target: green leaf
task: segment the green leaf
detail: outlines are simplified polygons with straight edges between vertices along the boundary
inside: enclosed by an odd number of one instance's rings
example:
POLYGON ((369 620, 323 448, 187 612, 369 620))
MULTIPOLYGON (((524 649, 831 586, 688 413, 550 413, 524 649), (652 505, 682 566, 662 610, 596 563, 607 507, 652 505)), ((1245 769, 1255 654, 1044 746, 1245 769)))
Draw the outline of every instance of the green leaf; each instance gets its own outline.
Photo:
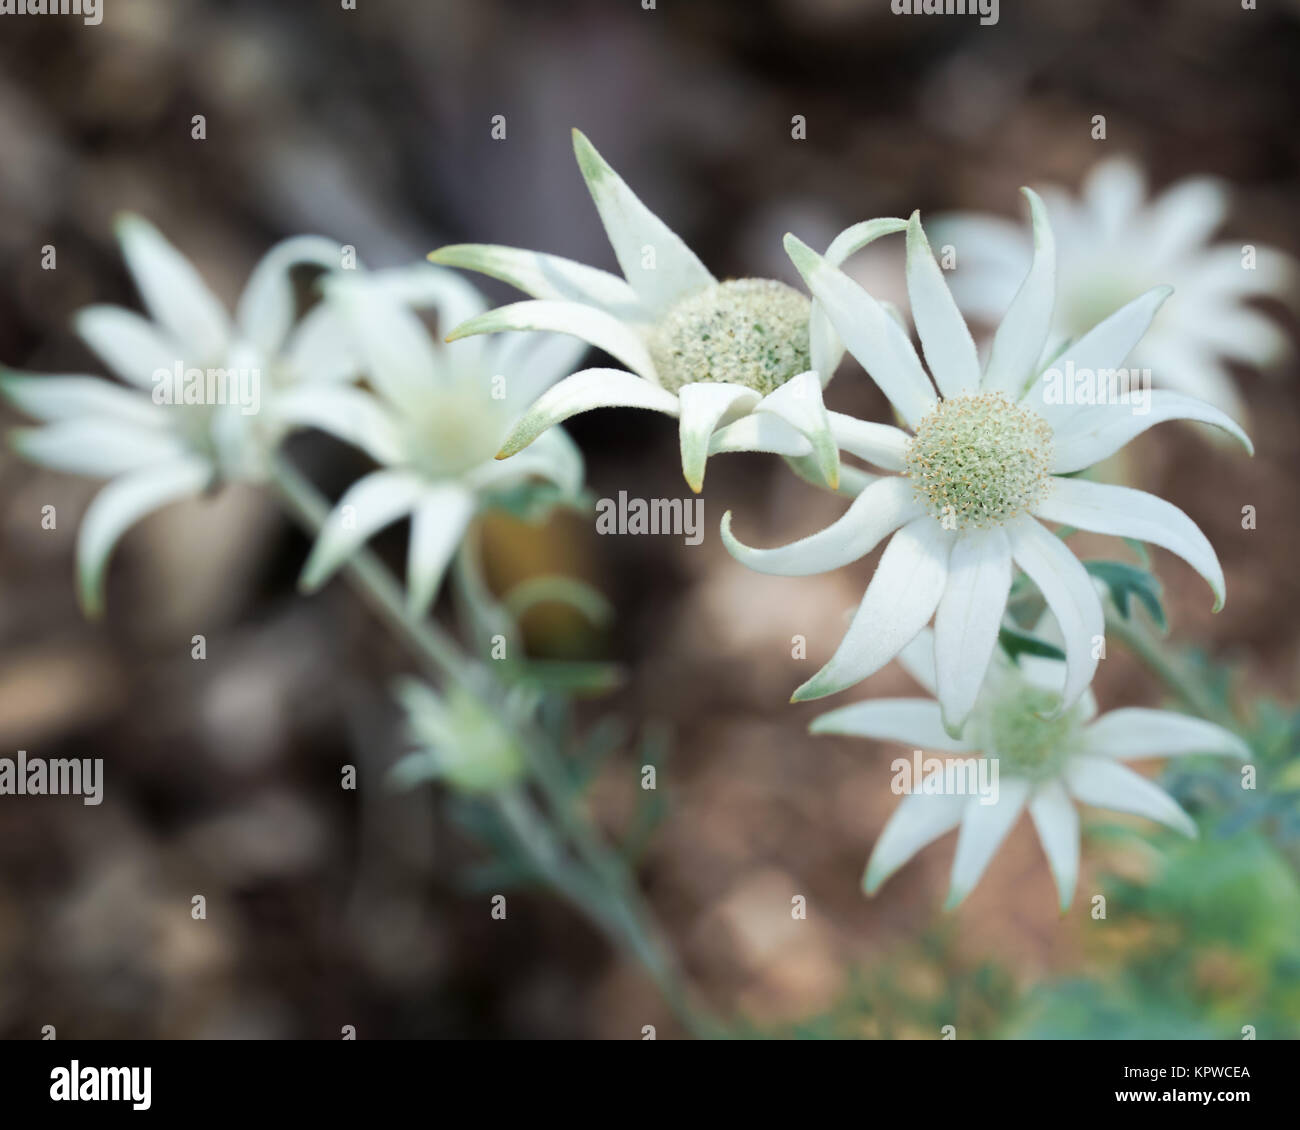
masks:
POLYGON ((1019 655, 1026 654, 1046 658, 1064 660, 1066 655, 1061 648, 1031 633, 1014 628, 1004 627, 999 630, 999 643, 1012 661, 1017 663, 1019 655))
POLYGON ((1135 596, 1146 609, 1152 620, 1161 631, 1167 630, 1167 621, 1160 598, 1161 588, 1157 579, 1144 569, 1125 563, 1105 560, 1083 562, 1087 571, 1106 585, 1116 608, 1125 619, 1130 619, 1130 598, 1135 596))
POLYGON ((1150 564, 1150 556, 1145 544, 1141 541, 1135 538, 1125 537, 1123 540, 1135 554, 1144 568, 1149 568, 1150 564))

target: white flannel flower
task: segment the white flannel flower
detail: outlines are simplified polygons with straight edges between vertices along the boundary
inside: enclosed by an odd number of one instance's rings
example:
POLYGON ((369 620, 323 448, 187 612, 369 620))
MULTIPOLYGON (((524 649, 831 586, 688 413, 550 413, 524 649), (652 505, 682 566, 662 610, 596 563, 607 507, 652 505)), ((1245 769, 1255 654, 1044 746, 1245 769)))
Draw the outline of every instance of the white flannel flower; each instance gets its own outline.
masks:
POLYGON ((522 408, 571 368, 583 346, 571 339, 547 334, 510 334, 446 345, 434 339, 411 308, 433 306, 443 324, 453 324, 486 308, 481 295, 454 273, 421 263, 414 267, 332 278, 326 285, 326 302, 347 325, 372 392, 346 385, 305 389, 290 404, 296 420, 311 423, 367 451, 382 467, 357 480, 341 497, 323 527, 305 565, 301 583, 309 592, 318 588, 378 529, 409 515, 412 522, 408 554, 408 597, 411 611, 422 615, 433 601, 446 568, 472 517, 494 494, 535 478, 546 479, 571 499, 582 489, 583 461, 575 445, 562 429, 553 429, 525 454, 500 463, 493 457, 522 408))
MULTIPOLYGON (((786 237, 787 250, 849 349, 886 394, 912 434, 892 425, 864 424, 874 438, 874 452, 866 454, 865 431, 858 452, 892 474, 875 478, 829 528, 782 548, 749 549, 731 534, 731 513, 724 515, 721 536, 734 557, 759 572, 804 576, 837 568, 864 556, 893 534, 845 637, 830 662, 795 692, 795 701, 835 694, 880 669, 934 617, 939 699, 949 728, 959 728, 973 706, 996 642, 1015 563, 1036 583, 1063 632, 1068 671, 1063 708, 1072 707, 1092 679, 1103 629, 1102 604, 1082 563, 1042 522, 1147 541, 1179 554, 1209 582, 1219 608, 1224 600, 1224 575, 1211 545, 1187 514, 1153 494, 1066 476, 1103 459, 1158 421, 1180 417, 1217 424, 1250 446, 1245 434, 1222 411, 1174 392, 1153 391, 1146 414, 1134 414, 1126 404, 1050 404, 1048 375, 1035 379, 1052 312, 1054 263, 1052 234, 1040 199, 1029 189, 1036 252, 1029 273, 996 334, 986 366, 981 370, 973 340, 954 302, 915 213, 908 226, 906 274, 914 322, 940 394, 936 393, 906 333, 863 288, 791 235, 786 237)), ((1073 343, 1064 359, 1094 369, 1120 366, 1145 331, 1168 288, 1143 294, 1073 343)))
POLYGON ((79 532, 77 550, 77 593, 87 616, 102 613, 104 576, 110 554, 124 532, 145 515, 173 501, 198 494, 222 480, 259 479, 265 472, 267 455, 286 425, 277 411, 276 392, 301 380, 339 376, 343 358, 331 321, 313 311, 294 327, 295 307, 289 269, 300 262, 334 269, 340 265, 340 245, 319 237, 293 237, 274 247, 254 269, 232 319, 193 267, 149 222, 128 214, 115 225, 126 263, 153 321, 120 306, 96 305, 77 312, 76 333, 128 387, 96 377, 30 374, 4 370, 0 390, 18 408, 44 424, 12 431, 11 444, 26 458, 56 470, 111 479, 86 510, 79 532))
POLYGON ((462 792, 477 795, 502 791, 518 783, 526 772, 526 758, 511 723, 527 717, 526 705, 516 696, 507 700, 499 711, 491 708, 460 687, 451 687, 444 695, 421 681, 404 677, 394 689, 405 715, 407 733, 414 750, 390 769, 390 781, 406 789, 427 781, 441 781, 462 792))
MULTIPOLYGON (((1210 177, 1188 177, 1148 201, 1145 179, 1138 164, 1117 156, 1099 162, 1084 180, 1078 199, 1060 187, 1046 186, 1042 191, 1058 241, 1059 265, 1057 319, 1047 353, 1085 332, 1105 314, 1153 286, 1170 283, 1178 294, 1161 312, 1133 356, 1132 366, 1150 370, 1155 383, 1208 401, 1243 422, 1247 412, 1224 359, 1264 366, 1274 363, 1288 351, 1287 337, 1274 321, 1242 301, 1255 296, 1281 296, 1294 288, 1298 274, 1293 259, 1278 250, 1258 245, 1249 257, 1241 245, 1208 242, 1227 214, 1230 197, 1225 185, 1210 177)), ((1012 297, 1030 250, 1022 228, 1008 220, 974 213, 960 213, 935 221, 931 232, 937 243, 954 245, 959 260, 951 281, 954 296, 966 316, 995 323, 1012 297)))
MULTIPOLYGON (((645 206, 579 131, 574 130, 574 153, 625 278, 560 257, 502 246, 473 244, 447 246, 429 255, 433 262, 476 270, 512 284, 534 298, 495 309, 456 328, 449 340, 504 330, 546 330, 576 336, 613 356, 631 371, 601 368, 582 370, 554 386, 531 407, 502 445, 502 459, 522 449, 552 426, 576 414, 605 406, 651 409, 679 418, 683 476, 694 491, 701 491, 708 456, 725 451, 762 451, 785 455, 800 472, 835 489, 839 481, 839 447, 853 451, 860 422, 825 409, 821 394, 843 355, 843 348, 818 304, 785 284, 769 279, 716 280, 681 239, 645 206)), ((826 259, 837 265, 880 236, 905 229, 903 220, 879 219, 847 229, 828 249, 826 259)))
MULTIPOLYGON (((1079 871, 1080 831, 1075 801, 1160 822, 1193 837, 1198 832, 1193 820, 1163 789, 1119 762, 1134 759, 1200 754, 1226 755, 1247 761, 1250 750, 1236 735, 1212 723, 1176 712, 1143 708, 1123 708, 1099 716, 1090 690, 1064 713, 1056 713, 1066 680, 1061 662, 1022 654, 1015 663, 999 650, 989 668, 979 704, 961 741, 951 737, 944 728, 939 704, 929 699, 878 699, 855 703, 820 716, 810 725, 810 732, 853 736, 902 744, 922 751, 997 759, 997 789, 989 797, 948 792, 944 768, 932 769, 901 801, 877 839, 862 882, 870 895, 920 850, 954 828, 960 827, 946 910, 957 906, 973 889, 1024 809, 1028 809, 1054 878, 1063 913, 1072 901, 1079 871)), ((926 630, 899 655, 905 667, 932 694, 936 689, 935 651, 926 630)))

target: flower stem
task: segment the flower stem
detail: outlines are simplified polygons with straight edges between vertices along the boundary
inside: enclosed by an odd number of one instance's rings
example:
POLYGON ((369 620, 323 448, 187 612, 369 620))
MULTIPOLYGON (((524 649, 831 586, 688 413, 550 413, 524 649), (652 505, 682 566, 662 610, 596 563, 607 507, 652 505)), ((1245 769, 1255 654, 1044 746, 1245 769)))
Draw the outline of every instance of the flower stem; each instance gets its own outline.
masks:
MULTIPOLYGON (((719 1034, 720 1027, 694 1007, 667 938, 653 918, 621 856, 611 850, 574 801, 561 756, 543 734, 522 733, 530 776, 545 800, 558 830, 524 790, 517 789, 496 794, 492 799, 502 822, 537 870, 562 895, 576 906, 619 947, 628 950, 644 967, 682 1025, 698 1038, 719 1034)), ((411 615, 401 587, 374 551, 363 547, 344 564, 344 573, 374 609, 432 673, 453 682, 488 704, 500 702, 504 690, 485 666, 467 656, 450 634, 431 620, 411 615)), ((317 536, 330 510, 328 503, 310 481, 283 456, 276 455, 270 481, 288 512, 311 537, 317 536)))
POLYGON ((1230 708, 1221 704, 1212 692, 1187 664, 1171 654, 1146 630, 1135 621, 1121 616, 1107 608, 1106 615, 1106 631, 1120 640, 1138 660, 1160 679, 1171 692, 1196 714, 1231 729, 1240 729, 1240 722, 1230 708))

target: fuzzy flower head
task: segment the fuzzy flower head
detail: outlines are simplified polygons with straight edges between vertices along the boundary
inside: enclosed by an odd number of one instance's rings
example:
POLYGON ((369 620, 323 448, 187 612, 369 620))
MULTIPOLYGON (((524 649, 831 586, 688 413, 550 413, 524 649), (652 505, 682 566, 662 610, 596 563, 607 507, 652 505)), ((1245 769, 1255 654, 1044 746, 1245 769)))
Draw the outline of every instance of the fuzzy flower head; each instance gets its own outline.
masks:
POLYGON ((395 694, 404 711, 408 736, 414 750, 391 769, 389 778, 397 785, 408 788, 427 781, 440 781, 465 794, 480 795, 499 791, 517 784, 524 774, 526 764, 520 742, 508 722, 510 714, 518 712, 519 703, 507 702, 505 717, 499 716, 469 692, 453 687, 444 696, 425 683, 409 678, 399 681, 395 694))
MULTIPOLYGON (((511 283, 534 298, 492 310, 455 328, 452 339, 505 330, 546 330, 573 335, 612 355, 628 369, 586 369, 555 385, 527 411, 501 447, 503 459, 523 449, 552 426, 576 414, 605 406, 651 409, 678 418, 683 472, 693 491, 701 490, 708 456, 725 451, 766 451, 783 455, 802 473, 834 489, 839 483, 838 437, 853 421, 825 409, 821 391, 842 358, 843 347, 818 303, 778 280, 745 278, 718 282, 691 251, 632 191, 580 132, 573 131, 576 158, 624 277, 551 255, 495 245, 453 245, 430 254, 433 262, 476 270, 511 283)), ((848 228, 828 249, 826 259, 836 265, 880 236, 906 227, 902 220, 882 219, 848 228)))
POLYGON ((575 499, 582 487, 584 463, 565 431, 553 428, 524 454, 502 463, 493 458, 523 407, 571 367, 582 345, 569 338, 545 334, 511 333, 447 345, 433 337, 415 311, 430 310, 444 326, 479 314, 486 306, 478 292, 453 272, 423 264, 332 279, 326 289, 326 303, 343 325, 370 389, 344 385, 306 390, 288 406, 297 422, 314 425, 366 451, 381 466, 358 480, 344 493, 324 526, 303 570, 302 586, 310 592, 320 587, 378 530, 409 515, 408 594, 412 611, 421 615, 432 603, 447 567, 474 515, 505 491, 536 479, 552 485, 560 498, 575 499))
MULTIPOLYGON (((907 226, 907 284, 915 323, 934 384, 900 325, 860 285, 792 236, 785 238, 789 253, 841 338, 890 400, 907 429, 858 421, 841 429, 840 447, 891 474, 873 475, 843 517, 823 531, 779 549, 748 548, 731 533, 731 513, 723 515, 722 539, 736 559, 760 572, 797 576, 823 572, 859 559, 890 539, 846 636, 830 662, 795 692, 796 701, 840 692, 884 666, 934 617, 939 699, 947 725, 956 732, 970 714, 989 665, 1016 565, 1037 585, 1062 629, 1068 668, 1062 710, 1076 704, 1095 672, 1103 630, 1103 608, 1086 570, 1045 522, 1152 542, 1186 559, 1210 583, 1218 608, 1224 599, 1224 576, 1213 549, 1191 519, 1166 501, 1145 492, 1069 477, 1108 456, 1158 421, 1183 418, 1217 424, 1250 448, 1245 434, 1219 409, 1174 392, 1153 391, 1142 413, 1123 400, 1057 401, 1040 362, 1052 315, 1055 271, 1054 241, 1041 200, 1029 189, 1036 252, 1032 266, 995 336, 988 361, 982 365, 915 213, 907 226)), ((1122 366, 1169 292, 1162 287, 1134 300, 1090 329, 1055 363, 1097 372, 1122 366)))
MULTIPOLYGON (((1245 420, 1245 407, 1225 361, 1268 366, 1288 352, 1286 335, 1267 315, 1244 304, 1250 297, 1283 296, 1294 289, 1298 274, 1294 262, 1277 250, 1263 246, 1209 242, 1228 212, 1229 195, 1224 185, 1207 176, 1184 179, 1148 201, 1144 174, 1134 161, 1119 157, 1100 161, 1085 178, 1078 198, 1053 185, 1041 189, 1059 244, 1058 300, 1047 354, 1082 335, 1109 312, 1154 286, 1171 283, 1177 295, 1163 308, 1132 355, 1132 367, 1150 370, 1154 383, 1208 401, 1239 420, 1245 420)), ((1001 217, 962 213, 943 218, 935 224, 936 239, 957 249, 958 263, 952 282, 954 297, 966 315, 993 324, 1011 301, 1031 249, 1022 229, 1001 217)))
POLYGON ((278 398, 305 382, 346 379, 348 360, 332 319, 316 310, 298 320, 289 272, 298 263, 330 270, 341 266, 341 246, 321 237, 295 237, 275 246, 254 269, 232 320, 191 264, 157 231, 140 217, 125 216, 116 224, 125 262, 153 320, 121 307, 101 305, 80 310, 75 323, 79 336, 125 384, 90 376, 51 376, 3 371, 0 390, 18 409, 42 421, 42 426, 14 430, 10 441, 22 456, 53 469, 113 480, 95 497, 84 517, 78 537, 78 593, 88 616, 102 611, 104 575, 112 549, 130 525, 169 502, 197 494, 221 480, 258 479, 265 474, 268 455, 288 425, 278 398))
MULTIPOLYGON (((970 757, 980 754, 998 770, 983 773, 983 781, 996 780, 996 788, 983 795, 949 788, 946 781, 963 780, 937 765, 912 786, 885 826, 870 857, 862 885, 870 895, 924 847, 952 829, 960 827, 947 907, 955 907, 972 891, 1024 810, 1028 811, 1046 855, 1064 913, 1072 901, 1079 873, 1080 831, 1075 801, 1157 821, 1192 837, 1197 826, 1176 801, 1154 783, 1120 763, 1127 760, 1197 754, 1219 754, 1246 760, 1250 750, 1235 734, 1208 722, 1171 711, 1129 707, 1098 716, 1092 693, 1087 691, 1070 709, 1058 711, 1067 674, 1061 661, 1026 655, 1013 662, 999 650, 989 667, 979 703, 961 740, 950 737, 938 703, 929 699, 876 699, 857 703, 820 716, 809 727, 813 733, 845 735, 902 744, 924 752, 970 757)), ((898 657, 913 676, 932 694, 937 686, 933 641, 925 630, 898 657)))

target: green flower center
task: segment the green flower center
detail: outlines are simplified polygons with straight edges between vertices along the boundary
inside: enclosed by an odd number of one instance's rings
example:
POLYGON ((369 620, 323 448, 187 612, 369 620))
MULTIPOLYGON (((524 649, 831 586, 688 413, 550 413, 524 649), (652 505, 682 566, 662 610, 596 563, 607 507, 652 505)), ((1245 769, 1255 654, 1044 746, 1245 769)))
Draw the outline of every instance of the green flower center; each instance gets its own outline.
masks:
POLYGON ((980 736, 986 757, 998 757, 1001 772, 1033 779, 1043 779, 1055 776, 1075 747, 1081 720, 1081 709, 1077 706, 1058 717, 1047 717, 1059 707, 1060 695, 1036 687, 1021 685, 1009 696, 991 704, 980 736))
POLYGON ((947 529, 985 528, 1004 524, 1027 510, 1041 498, 1049 480, 1052 432, 1047 422, 1032 411, 1015 404, 1000 392, 980 392, 942 400, 920 423, 905 458, 905 469, 930 512, 947 529))
POLYGON ((738 383, 765 395, 811 367, 809 325, 811 302, 805 295, 778 281, 762 279, 739 279, 711 286, 676 303, 652 330, 647 344, 664 388, 674 391, 691 382, 738 383))

